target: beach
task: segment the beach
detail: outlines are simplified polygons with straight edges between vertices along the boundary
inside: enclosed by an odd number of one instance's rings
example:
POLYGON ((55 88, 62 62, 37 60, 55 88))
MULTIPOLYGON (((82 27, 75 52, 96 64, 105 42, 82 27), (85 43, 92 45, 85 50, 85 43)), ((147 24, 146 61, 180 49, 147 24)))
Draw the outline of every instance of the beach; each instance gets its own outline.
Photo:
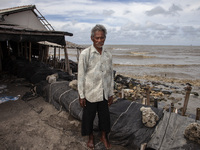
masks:
MULTIPOLYGON (((15 101, 11 101, 0 104, 0 114, 1 112, 0 121, 0 134, 1 142, 0 140, 1 149, 58 149, 62 150, 67 149, 72 150, 87 149, 86 146, 87 137, 82 137, 80 133, 81 127, 81 122, 74 118, 65 111, 59 111, 51 104, 45 101, 45 97, 36 97, 28 101, 23 101, 22 98, 26 93, 30 91, 33 85, 24 78, 19 78, 7 73, 2 73, 0 79, 1 83, 5 88, 1 91, 0 96, 9 96, 20 97, 15 101)), ((183 73, 184 74, 181 78, 178 72, 175 77, 169 75, 175 73, 177 65, 168 63, 166 64, 160 62, 153 64, 144 64, 140 63, 135 65, 131 64, 132 58, 136 57, 127 55, 118 57, 117 54, 113 54, 114 70, 116 70, 116 76, 119 75, 136 80, 141 86, 150 85, 151 89, 161 89, 161 91, 170 92, 171 94, 167 96, 162 100, 158 102, 158 107, 162 109, 163 107, 170 106, 172 102, 176 108, 179 109, 183 106, 186 92, 185 89, 188 85, 188 83, 191 84, 192 90, 189 99, 188 107, 185 115, 192 118, 195 118, 196 108, 200 107, 199 96, 196 94, 200 94, 200 80, 198 76, 195 75, 199 73, 195 68, 195 67, 199 65, 199 60, 195 59, 193 63, 190 67, 183 62, 179 65, 178 69, 188 69, 194 64, 193 72, 183 73), (165 69, 167 65, 172 70, 166 74, 161 71, 157 74, 150 74, 157 68, 165 69), (138 73, 137 68, 139 68, 141 73, 138 73), (152 69, 144 70, 149 67, 152 69), (130 71, 126 69, 130 67, 130 71), (131 56, 131 59, 126 59, 131 56), (194 78, 191 76, 197 76, 194 78), (147 73, 150 70, 151 72, 147 73)), ((69 58, 76 61, 76 50, 69 50, 69 58)), ((113 150, 125 150, 129 148, 118 145, 115 145, 111 143, 113 150)), ((143 61, 150 62, 145 59, 151 59, 157 57, 137 56, 138 61, 143 61)), ((120 50, 118 48, 113 49, 113 47, 108 50, 118 51, 120 50)), ((140 91, 145 97, 145 93, 140 88, 140 91)), ((143 53, 136 53, 139 55, 145 54, 143 53)), ((97 138, 97 145, 99 142, 97 138)))
MULTIPOLYGON (((31 100, 27 101, 22 100, 23 95, 30 91, 32 84, 23 78, 18 78, 15 76, 8 74, 1 74, 0 83, 7 87, 1 90, 0 96, 16 96, 20 95, 18 100, 14 101, 10 101, 0 104, 0 149, 19 150, 41 149, 44 150, 87 150, 86 141, 87 143, 87 137, 81 136, 81 122, 73 117, 66 111, 60 111, 56 109, 53 105, 45 101, 45 98, 40 96, 36 97, 31 100)), ((128 150, 124 147, 119 145, 112 145, 112 150, 128 150)), ((97 148, 98 150, 98 145, 101 145, 98 140, 98 135, 95 143, 98 143, 97 148)))
MULTIPOLYGON (((149 82, 159 82, 163 84, 167 84, 169 86, 175 86, 180 90, 182 94, 175 93, 176 90, 165 87, 163 90, 174 90, 174 93, 164 101, 159 102, 159 107, 162 108, 166 105, 168 107, 171 103, 175 103, 175 108, 179 109, 184 106, 185 95, 183 95, 187 92, 183 89, 187 87, 188 82, 192 87, 192 92, 200 94, 200 46, 191 46, 193 45, 185 46, 181 46, 177 45, 173 46, 161 45, 107 45, 105 44, 104 48, 109 51, 110 51, 113 57, 113 68, 116 72, 118 74, 140 80, 140 82, 146 84, 149 82)), ((196 108, 200 107, 199 96, 195 96, 194 94, 191 94, 189 100, 187 111, 190 114, 194 117, 196 113, 196 108)), ((77 62, 77 51, 74 49, 68 49, 69 58, 76 62, 77 62)), ((89 45, 85 45, 86 48, 89 45)))

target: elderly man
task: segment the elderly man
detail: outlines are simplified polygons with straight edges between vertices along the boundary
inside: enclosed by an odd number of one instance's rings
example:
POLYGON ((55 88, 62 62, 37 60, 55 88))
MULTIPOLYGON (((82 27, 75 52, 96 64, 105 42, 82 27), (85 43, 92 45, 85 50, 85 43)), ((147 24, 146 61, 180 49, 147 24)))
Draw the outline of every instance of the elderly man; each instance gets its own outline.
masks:
POLYGON ((82 108, 83 106, 82 127, 82 136, 88 135, 89 139, 87 143, 87 147, 91 149, 95 149, 94 148, 93 122, 97 111, 99 122, 99 129, 101 132, 101 140, 108 150, 110 146, 107 135, 110 131, 110 118, 109 107, 113 101, 113 82, 114 82, 113 78, 112 55, 107 51, 103 47, 106 37, 107 32, 106 28, 102 25, 96 25, 91 31, 91 40, 93 41, 93 45, 92 45, 81 52, 79 59, 78 70, 78 90, 80 98, 79 100, 82 108))

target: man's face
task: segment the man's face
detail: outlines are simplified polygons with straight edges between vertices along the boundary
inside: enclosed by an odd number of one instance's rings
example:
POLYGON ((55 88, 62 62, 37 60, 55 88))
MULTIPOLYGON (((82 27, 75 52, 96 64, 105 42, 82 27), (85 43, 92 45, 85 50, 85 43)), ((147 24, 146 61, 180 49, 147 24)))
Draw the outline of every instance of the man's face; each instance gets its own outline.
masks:
POLYGON ((92 36, 91 39, 93 42, 94 47, 97 48, 102 48, 104 44, 106 38, 103 31, 96 31, 93 38, 92 36))

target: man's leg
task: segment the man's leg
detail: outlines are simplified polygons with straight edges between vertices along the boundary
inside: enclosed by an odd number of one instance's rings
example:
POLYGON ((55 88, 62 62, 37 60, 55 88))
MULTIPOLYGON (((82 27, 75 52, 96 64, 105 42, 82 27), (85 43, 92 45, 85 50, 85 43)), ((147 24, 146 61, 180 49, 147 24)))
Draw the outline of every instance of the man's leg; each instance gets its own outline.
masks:
POLYGON ((105 146, 107 150, 108 149, 111 147, 111 146, 108 139, 107 134, 105 131, 102 131, 101 134, 101 140, 105 146))
POLYGON ((86 105, 83 109, 82 124, 82 134, 83 136, 88 135, 89 137, 87 144, 87 147, 91 148, 89 149, 94 149, 94 143, 93 128, 93 122, 96 115, 96 105, 95 103, 91 103, 86 100, 86 105))
POLYGON ((111 148, 110 147, 110 145, 107 135, 110 131, 110 114, 108 106, 108 102, 109 101, 105 100, 101 102, 100 101, 97 108, 99 120, 99 128, 101 132, 101 140, 107 149, 111 148))

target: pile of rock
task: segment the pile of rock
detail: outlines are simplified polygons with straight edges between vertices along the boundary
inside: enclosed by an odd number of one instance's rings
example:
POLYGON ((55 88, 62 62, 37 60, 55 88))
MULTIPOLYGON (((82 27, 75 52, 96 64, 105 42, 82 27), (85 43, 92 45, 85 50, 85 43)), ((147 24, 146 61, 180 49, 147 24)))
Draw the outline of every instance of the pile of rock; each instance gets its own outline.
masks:
MULTIPOLYGON (((134 101, 144 104, 147 98, 148 93, 147 92, 148 89, 149 93, 150 104, 152 107, 155 103, 155 101, 158 102, 162 102, 160 101, 167 102, 169 99, 174 105, 174 103, 178 103, 182 100, 183 100, 185 93, 186 93, 185 90, 179 87, 172 85, 174 84, 168 85, 160 82, 150 81, 146 81, 134 79, 130 77, 128 77, 121 75, 116 75, 114 81, 115 79, 115 95, 117 99, 118 97, 134 101)), ((170 110, 171 105, 166 103, 166 104, 163 105, 163 108, 168 111, 170 110)), ((195 93, 196 96, 199 93, 195 93)))

